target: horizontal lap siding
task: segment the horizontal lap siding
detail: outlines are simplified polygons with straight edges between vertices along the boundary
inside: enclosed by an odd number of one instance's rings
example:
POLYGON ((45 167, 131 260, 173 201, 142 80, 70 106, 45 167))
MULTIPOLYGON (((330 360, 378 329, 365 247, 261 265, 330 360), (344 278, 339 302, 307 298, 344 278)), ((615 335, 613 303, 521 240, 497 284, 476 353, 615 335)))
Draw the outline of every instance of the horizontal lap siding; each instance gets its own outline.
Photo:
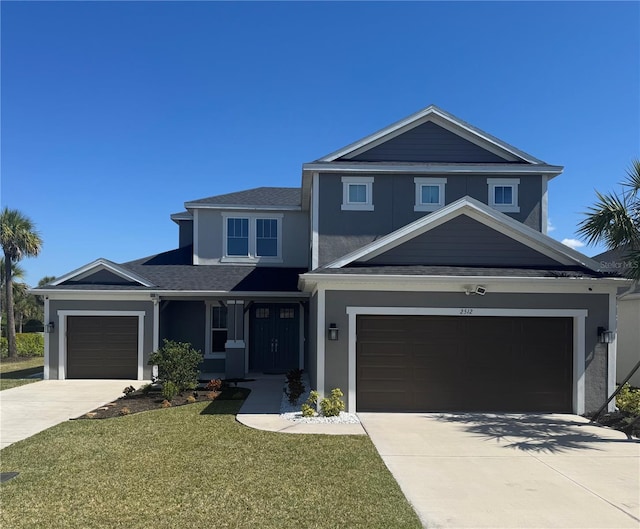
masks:
POLYGON ((357 405, 359 411, 547 411, 570 412, 572 408, 572 320, 568 318, 511 318, 420 316, 362 316, 358 318, 357 343, 357 405))
POLYGON ((124 378, 133 379, 137 378, 138 324, 138 318, 134 316, 68 316, 67 321, 67 378, 124 378))

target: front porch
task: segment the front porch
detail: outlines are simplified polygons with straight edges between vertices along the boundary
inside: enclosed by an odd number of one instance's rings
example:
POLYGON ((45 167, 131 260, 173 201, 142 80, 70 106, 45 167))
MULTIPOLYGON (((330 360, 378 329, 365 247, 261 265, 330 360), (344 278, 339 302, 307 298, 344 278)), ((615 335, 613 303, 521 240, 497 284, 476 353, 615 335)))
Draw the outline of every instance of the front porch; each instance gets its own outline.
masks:
POLYGON ((166 298, 159 300, 159 330, 160 346, 164 339, 190 343, 203 353, 200 378, 204 380, 215 378, 245 378, 249 373, 262 374, 282 374, 293 368, 305 368, 307 353, 305 340, 308 318, 308 303, 306 298, 298 296, 279 298, 239 298, 177 299, 166 298))

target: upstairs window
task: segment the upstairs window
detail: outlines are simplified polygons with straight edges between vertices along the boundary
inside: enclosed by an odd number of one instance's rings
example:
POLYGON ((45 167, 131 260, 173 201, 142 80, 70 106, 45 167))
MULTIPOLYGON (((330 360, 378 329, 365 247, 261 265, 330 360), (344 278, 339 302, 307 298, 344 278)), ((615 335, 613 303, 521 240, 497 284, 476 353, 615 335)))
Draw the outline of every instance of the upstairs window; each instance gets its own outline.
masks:
POLYGON ((415 189, 415 202, 414 211, 435 211, 445 205, 445 187, 447 180, 446 178, 436 178, 414 177, 415 189))
POLYGON ((374 209, 372 197, 373 177, 342 177, 343 191, 343 202, 341 208, 343 210, 373 211, 374 209))
POLYGON ((518 193, 519 179, 497 178, 490 178, 487 180, 488 186, 488 204, 492 207, 499 211, 506 212, 519 212, 518 193))
POLYGON ((281 262, 282 234, 282 223, 283 215, 261 215, 231 216, 227 214, 223 214, 224 221, 223 248, 222 262, 281 262))

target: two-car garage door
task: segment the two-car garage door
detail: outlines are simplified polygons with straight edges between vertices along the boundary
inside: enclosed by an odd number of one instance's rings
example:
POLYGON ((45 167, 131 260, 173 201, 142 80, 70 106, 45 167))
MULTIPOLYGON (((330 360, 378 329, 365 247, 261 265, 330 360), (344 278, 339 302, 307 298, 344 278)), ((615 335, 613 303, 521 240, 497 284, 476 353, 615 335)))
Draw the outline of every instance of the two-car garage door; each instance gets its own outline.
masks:
POLYGON ((572 412, 573 334, 572 318, 526 317, 446 316, 361 316, 357 317, 356 397, 358 411, 485 411, 518 412, 527 411, 572 412))
POLYGON ((138 316, 68 316, 66 320, 67 342, 67 378, 137 379, 138 347, 138 316))

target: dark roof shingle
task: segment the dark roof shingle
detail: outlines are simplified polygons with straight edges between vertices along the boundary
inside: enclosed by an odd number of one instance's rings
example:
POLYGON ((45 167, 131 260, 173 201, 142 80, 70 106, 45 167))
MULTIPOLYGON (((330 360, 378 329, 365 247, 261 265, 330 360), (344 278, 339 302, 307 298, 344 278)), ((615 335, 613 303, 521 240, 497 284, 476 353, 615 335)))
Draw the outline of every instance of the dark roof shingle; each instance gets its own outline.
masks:
POLYGON ((301 205, 301 188, 279 187, 260 187, 243 191, 214 196, 186 202, 186 204, 220 206, 262 206, 285 207, 293 207, 301 205))

